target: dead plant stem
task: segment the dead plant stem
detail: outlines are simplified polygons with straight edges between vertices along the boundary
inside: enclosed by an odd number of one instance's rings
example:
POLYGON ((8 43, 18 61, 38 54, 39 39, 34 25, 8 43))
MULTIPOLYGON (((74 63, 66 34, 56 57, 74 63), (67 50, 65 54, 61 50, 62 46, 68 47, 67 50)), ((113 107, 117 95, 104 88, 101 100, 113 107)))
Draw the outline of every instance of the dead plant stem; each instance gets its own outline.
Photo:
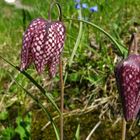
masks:
POLYGON ((62 59, 60 56, 59 68, 60 82, 61 96, 61 104, 60 105, 61 107, 60 112, 61 110, 60 121, 60 140, 63 140, 63 126, 64 124, 63 117, 64 103, 64 85, 63 80, 63 76, 62 72, 63 74, 63 70, 62 66, 63 68, 62 63, 62 59))
POLYGON ((122 123, 122 139, 120 140, 125 140, 126 138, 126 122, 124 117, 123 116, 122 123))

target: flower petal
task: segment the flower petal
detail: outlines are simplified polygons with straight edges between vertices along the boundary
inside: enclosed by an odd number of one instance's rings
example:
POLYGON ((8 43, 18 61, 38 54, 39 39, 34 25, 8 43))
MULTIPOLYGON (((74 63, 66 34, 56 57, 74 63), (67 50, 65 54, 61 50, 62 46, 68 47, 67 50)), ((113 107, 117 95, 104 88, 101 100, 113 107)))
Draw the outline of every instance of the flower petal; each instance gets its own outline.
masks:
POLYGON ((80 3, 80 0, 74 0, 75 2, 80 3))
POLYGON ((82 3, 82 8, 87 9, 85 8, 89 8, 88 7, 87 3, 82 3))
POLYGON ((97 12, 98 10, 98 6, 94 6, 90 8, 90 11, 93 12, 97 12))
POLYGON ((49 75, 52 77, 54 77, 56 73, 56 66, 59 62, 60 55, 63 49, 63 47, 65 36, 65 29, 64 25, 60 22, 53 22, 51 26, 50 27, 49 29, 48 27, 48 32, 47 39, 45 43, 46 45, 44 49, 46 53, 49 58, 45 63, 47 64, 48 62, 49 59, 49 75))
POLYGON ((33 39, 32 44, 32 53, 34 57, 33 58, 34 63, 37 71, 39 72, 37 73, 41 73, 44 69, 45 65, 44 67, 45 63, 44 64, 45 59, 42 57, 46 54, 45 53, 43 49, 44 45, 43 42, 44 44, 44 39, 46 35, 46 24, 45 24, 40 27, 42 28, 39 28, 38 33, 37 31, 33 39))
POLYGON ((42 25, 47 23, 44 19, 38 18, 34 20, 33 20, 25 32, 23 37, 23 41, 22 45, 23 45, 21 53, 21 64, 20 69, 21 71, 27 68, 28 68, 28 67, 31 63, 33 61, 32 58, 33 60, 32 56, 33 58, 32 53, 32 46, 31 48, 32 44, 32 41, 36 33, 42 25))
POLYGON ((75 6, 76 9, 80 9, 81 7, 81 6, 78 2, 75 6))

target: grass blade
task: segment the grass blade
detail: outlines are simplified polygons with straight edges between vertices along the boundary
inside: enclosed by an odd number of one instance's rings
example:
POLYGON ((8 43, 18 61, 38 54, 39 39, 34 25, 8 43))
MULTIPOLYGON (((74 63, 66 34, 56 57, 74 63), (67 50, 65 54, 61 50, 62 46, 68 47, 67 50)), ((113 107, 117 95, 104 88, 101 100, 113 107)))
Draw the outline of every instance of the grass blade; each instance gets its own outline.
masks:
MULTIPOLYGON (((73 61, 73 59, 75 55, 80 42, 82 34, 83 23, 81 22, 80 21, 79 30, 79 31, 75 45, 73 49, 71 57, 70 58, 69 65, 70 67, 73 61)), ((78 10, 79 18, 82 18, 81 11, 81 10, 82 9, 78 10)))
POLYGON ((16 66, 15 66, 10 62, 1 56, 0 57, 2 59, 7 63, 13 67, 17 70, 19 71, 22 73, 20 74, 22 74, 32 82, 40 91, 52 104, 56 110, 57 110, 59 114, 61 114, 59 108, 58 107, 52 98, 49 94, 46 94, 46 92, 44 88, 41 88, 43 87, 39 85, 29 74, 24 71, 21 72, 20 70, 20 68, 16 66))
POLYGON ((75 136, 75 140, 80 140, 80 124, 78 124, 78 125, 75 136))
POLYGON ((105 34, 115 45, 117 49, 118 49, 122 56, 126 57, 128 52, 126 48, 122 45, 117 42, 110 34, 97 25, 91 22, 81 19, 66 18, 65 18, 65 20, 71 20, 85 23, 97 29, 101 32, 105 34))
POLYGON ((47 116, 53 127, 54 131, 56 135, 57 140, 59 140, 59 133, 57 128, 52 118, 50 113, 48 111, 37 98, 36 98, 29 92, 23 87, 21 86, 23 85, 21 85, 14 79, 10 73, 11 72, 8 72, 10 76, 20 88, 24 90, 28 95, 29 96, 34 100, 37 104, 38 105, 40 106, 47 116))

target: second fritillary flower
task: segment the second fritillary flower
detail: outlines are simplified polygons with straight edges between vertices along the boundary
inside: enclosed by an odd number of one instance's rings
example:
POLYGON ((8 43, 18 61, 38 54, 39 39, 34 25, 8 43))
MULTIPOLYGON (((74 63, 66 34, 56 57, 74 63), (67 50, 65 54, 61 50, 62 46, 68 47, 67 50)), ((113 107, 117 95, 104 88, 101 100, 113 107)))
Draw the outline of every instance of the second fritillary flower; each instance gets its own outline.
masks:
POLYGON ((120 94, 122 101, 124 116, 126 120, 127 121, 136 119, 140 110, 140 55, 136 55, 134 54, 129 56, 118 64, 115 71, 117 83, 120 94))
POLYGON ((118 64, 115 69, 115 72, 116 80, 119 92, 121 97, 123 109, 124 117, 126 121, 134 120, 138 118, 139 117, 140 109, 140 55, 138 54, 137 47, 138 47, 137 43, 137 39, 136 34, 133 34, 131 38, 131 44, 129 48, 129 53, 127 58, 118 63, 118 64))

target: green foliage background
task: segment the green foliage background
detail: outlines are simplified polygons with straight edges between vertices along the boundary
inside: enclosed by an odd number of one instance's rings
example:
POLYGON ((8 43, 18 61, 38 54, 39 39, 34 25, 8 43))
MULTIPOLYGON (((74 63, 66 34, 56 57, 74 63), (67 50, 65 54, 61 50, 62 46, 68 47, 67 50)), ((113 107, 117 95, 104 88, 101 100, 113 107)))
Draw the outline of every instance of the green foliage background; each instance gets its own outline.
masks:
MULTIPOLYGON (((121 122, 122 110, 121 104, 116 86, 114 75, 114 67, 118 61, 122 58, 112 42, 102 33, 96 29, 86 24, 83 24, 81 38, 73 60, 71 66, 69 63, 78 35, 80 23, 72 20, 65 20, 68 18, 73 18, 78 19, 78 11, 75 7, 75 2, 72 0, 58 0, 62 7, 63 17, 63 21, 66 27, 66 39, 63 54, 63 72, 65 80, 65 125, 64 132, 66 140, 74 138, 78 125, 78 133, 80 133, 80 139, 85 139, 96 124, 100 121, 102 122, 92 136, 92 139, 107 139, 118 140, 121 136, 121 122), (102 136, 100 132, 104 132, 102 136)), ((49 125, 39 136, 41 129, 47 122, 41 109, 13 80, 10 75, 15 78, 17 82, 40 100, 48 109, 54 117, 58 115, 55 111, 38 90, 27 78, 1 59, 0 60, 0 139, 4 138, 8 140, 16 138, 19 139, 36 139, 34 138, 45 140, 56 138, 49 125), (22 119, 25 124, 26 125, 21 125, 22 119)), ((98 12, 91 13, 88 9, 82 9, 82 14, 83 18, 99 26, 109 33, 121 44, 122 44, 128 48, 131 35, 133 32, 137 32, 139 38, 140 20, 140 0, 94 0, 95 1, 88 0, 84 0, 81 2, 86 2, 90 7, 97 5, 98 7, 98 12)), ((24 20, 23 11, 14 5, 9 5, 1 0, 0 3, 0 55, 2 56, 16 66, 19 66, 20 62, 20 53, 22 45, 22 37, 24 32, 24 28, 28 26, 32 19, 39 17, 47 18, 50 1, 46 0, 23 0, 21 1, 23 5, 30 6, 33 10, 25 11, 26 19, 24 20)), ((53 85, 51 90, 49 90, 49 83, 47 69, 41 76, 36 73, 33 64, 27 71, 42 87, 48 91, 59 106, 60 99, 59 78, 59 74, 52 80, 53 85)), ((134 125, 128 124, 128 128, 132 127, 131 131, 127 133, 127 139, 131 138, 139 132, 139 125, 138 123, 134 125)), ((58 16, 57 10, 55 7, 52 13, 52 17, 55 21, 58 16)), ((139 134, 135 139, 140 139, 139 134)), ((56 123, 59 121, 56 118, 56 123)))

